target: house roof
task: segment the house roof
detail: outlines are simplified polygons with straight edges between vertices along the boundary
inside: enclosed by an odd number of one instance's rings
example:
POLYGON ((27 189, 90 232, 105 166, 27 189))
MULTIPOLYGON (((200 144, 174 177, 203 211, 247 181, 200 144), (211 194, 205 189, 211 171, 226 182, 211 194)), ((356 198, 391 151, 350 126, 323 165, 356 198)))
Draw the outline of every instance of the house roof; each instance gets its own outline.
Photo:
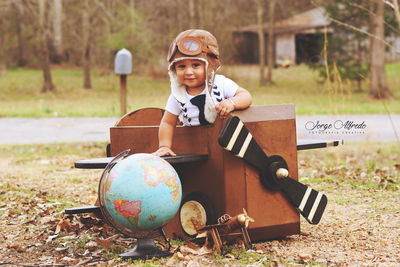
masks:
MULTIPOLYGON (((307 32, 314 30, 322 30, 331 23, 328 18, 325 14, 325 10, 322 8, 315 8, 302 13, 300 13, 287 19, 278 21, 275 24, 275 33, 277 34, 307 32)), ((241 28, 235 31, 243 33, 247 32, 252 33, 258 33, 258 25, 249 25, 241 28)), ((268 32, 268 22, 263 25, 264 32, 268 32)))

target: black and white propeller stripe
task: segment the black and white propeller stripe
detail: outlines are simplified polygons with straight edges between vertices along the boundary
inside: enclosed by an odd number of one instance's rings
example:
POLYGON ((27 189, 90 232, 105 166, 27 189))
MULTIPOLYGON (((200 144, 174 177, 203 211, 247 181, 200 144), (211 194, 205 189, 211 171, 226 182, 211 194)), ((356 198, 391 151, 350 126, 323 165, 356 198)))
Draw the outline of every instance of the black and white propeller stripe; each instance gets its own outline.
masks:
POLYGON ((287 169, 286 163, 282 157, 276 156, 268 157, 239 118, 235 116, 229 118, 221 131, 219 138, 219 144, 226 149, 255 167, 260 173, 260 178, 269 180, 264 184, 272 190, 281 190, 307 221, 312 224, 318 224, 322 216, 327 204, 327 197, 323 194, 289 177, 277 178, 276 171, 273 166, 279 163, 287 169), (272 170, 273 175, 265 175, 265 170, 269 171, 272 170))

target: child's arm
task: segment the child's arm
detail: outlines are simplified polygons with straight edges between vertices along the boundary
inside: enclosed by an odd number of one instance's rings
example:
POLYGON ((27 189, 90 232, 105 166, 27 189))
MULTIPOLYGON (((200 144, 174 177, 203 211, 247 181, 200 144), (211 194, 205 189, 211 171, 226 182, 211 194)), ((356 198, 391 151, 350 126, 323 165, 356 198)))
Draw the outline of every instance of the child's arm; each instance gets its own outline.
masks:
POLYGON ((155 155, 160 157, 163 156, 167 155, 176 156, 176 154, 171 150, 173 137, 175 128, 177 123, 177 116, 167 111, 165 111, 159 127, 159 147, 157 151, 153 153, 155 155))
POLYGON ((240 109, 244 109, 250 106, 252 102, 252 97, 251 95, 246 89, 239 87, 233 97, 226 99, 225 99, 216 105, 216 110, 220 117, 225 118, 231 112, 234 110, 240 109))

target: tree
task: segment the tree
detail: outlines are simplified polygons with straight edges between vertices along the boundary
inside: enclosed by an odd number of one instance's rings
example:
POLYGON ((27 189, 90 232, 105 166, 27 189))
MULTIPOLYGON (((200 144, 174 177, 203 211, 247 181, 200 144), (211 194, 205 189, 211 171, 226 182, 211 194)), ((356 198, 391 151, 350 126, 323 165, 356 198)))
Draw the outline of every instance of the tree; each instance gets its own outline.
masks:
POLYGON ((368 9, 364 0, 337 0, 333 1, 327 1, 323 3, 327 16, 333 21, 329 26, 332 32, 327 34, 327 41, 321 34, 320 51, 327 52, 319 58, 314 58, 308 62, 309 66, 319 70, 320 75, 325 81, 329 75, 332 80, 335 76, 340 75, 341 79, 356 82, 358 91, 362 91, 362 83, 368 75, 368 60, 366 59, 368 54, 367 40, 368 36, 362 32, 355 29, 364 29, 369 23, 368 9), (327 61, 321 60, 326 57, 327 61), (335 75, 330 76, 332 71, 335 75), (325 66, 327 63, 327 69, 325 66))
POLYGON ((5 24, 5 16, 4 18, 5 10, 6 10, 3 6, 3 9, 0 9, 0 76, 4 75, 6 71, 5 56, 4 57, 5 51, 4 53, 5 48, 4 41, 5 32, 6 32, 4 24, 5 24))
POLYGON ((263 24, 263 17, 264 9, 263 0, 257 0, 257 20, 258 30, 259 50, 259 59, 260 79, 260 84, 262 85, 266 84, 266 81, 264 73, 265 63, 265 42, 263 24))
POLYGON ((189 22, 190 28, 196 28, 195 17, 195 5, 194 0, 189 0, 188 3, 189 14, 190 20, 189 22))
POLYGON ((41 92, 55 91, 55 87, 52 81, 50 66, 49 52, 48 43, 48 29, 47 25, 48 11, 47 4, 45 0, 39 0, 39 28, 40 42, 41 52, 40 50, 41 58, 41 64, 43 72, 44 81, 43 86, 41 92))
POLYGON ((18 58, 17 63, 18 61, 18 66, 23 66, 27 63, 26 62, 24 58, 24 40, 22 32, 23 30, 23 25, 24 7, 20 0, 15 0, 11 3, 15 11, 16 15, 16 31, 18 43, 18 52, 17 56, 18 58))
POLYGON ((84 0, 84 4, 82 10, 82 61, 84 73, 84 88, 86 89, 90 89, 91 87, 91 78, 90 73, 91 61, 90 63, 91 55, 91 38, 90 25, 89 10, 90 6, 89 4, 89 0, 84 0))
POLYGON ((384 22, 384 2, 381 0, 370 0, 370 31, 373 36, 370 39, 370 84, 369 93, 372 97, 376 99, 387 98, 393 95, 392 94, 387 85, 386 75, 385 70, 385 63, 384 22))
MULTIPOLYGON (((210 31, 218 40, 223 65, 235 62, 238 50, 232 39, 232 34, 236 29, 256 23, 255 8, 248 0, 221 0, 217 1, 203 0, 122 0, 118 1, 108 0, 90 0, 88 13, 90 34, 84 34, 83 20, 84 16, 82 11, 86 0, 45 0, 46 14, 43 20, 47 30, 48 47, 51 62, 56 63, 62 61, 67 65, 88 66, 102 66, 111 70, 115 53, 124 46, 133 53, 133 66, 141 65, 133 71, 150 71, 154 73, 165 75, 165 55, 171 41, 180 32, 190 27, 197 27, 210 31)), ((39 27, 38 8, 39 0, 0 0, 0 33, 2 51, 0 56, 7 67, 16 67, 18 62, 25 62, 31 67, 36 67, 42 65, 42 36, 39 27)), ((289 16, 293 10, 303 9, 306 0, 288 1, 278 1, 274 15, 276 19, 289 16)), ((267 1, 263 0, 264 5, 263 22, 268 20, 267 1)), ((267 37, 267 31, 264 26, 264 33, 267 37)))
POLYGON ((62 4, 62 0, 53 0, 52 24, 53 28, 52 41, 52 45, 54 49, 52 49, 51 58, 53 63, 60 63, 63 59, 63 48, 62 27, 63 15, 62 4))
POLYGON ((272 83, 272 72, 274 64, 274 60, 275 42, 275 36, 274 32, 275 24, 275 12, 276 0, 269 0, 269 12, 268 33, 268 72, 267 81, 268 83, 272 83))

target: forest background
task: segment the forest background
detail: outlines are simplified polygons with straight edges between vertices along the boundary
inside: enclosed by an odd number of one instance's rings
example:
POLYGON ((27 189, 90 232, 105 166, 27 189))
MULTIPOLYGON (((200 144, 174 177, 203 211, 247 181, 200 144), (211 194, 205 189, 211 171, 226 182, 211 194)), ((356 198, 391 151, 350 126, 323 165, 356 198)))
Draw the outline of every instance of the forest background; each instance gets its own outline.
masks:
POLYGON ((273 36, 275 22, 316 7, 324 7, 328 18, 332 21, 329 32, 334 32, 321 43, 320 63, 317 67, 327 83, 328 89, 333 86, 328 83, 335 80, 342 84, 353 80, 359 84, 351 87, 359 91, 368 87, 369 95, 375 98, 389 98, 395 96, 387 84, 385 69, 385 50, 393 45, 384 39, 388 36, 399 36, 398 26, 400 19, 397 1, 358 0, 350 1, 324 1, 320 2, 307 0, 296 1, 232 0, 211 1, 205 0, 172 0, 158 1, 126 0, 122 1, 102 0, 86 0, 82 1, 70 0, 37 1, 27 0, 1 0, 0 7, 0 75, 5 73, 5 69, 26 68, 41 68, 43 72, 43 80, 42 92, 51 91, 57 87, 52 80, 51 67, 81 67, 83 71, 83 88, 92 88, 91 69, 96 68, 109 73, 113 68, 114 58, 118 50, 125 47, 133 53, 133 70, 135 74, 149 76, 156 78, 166 78, 166 64, 165 55, 169 45, 178 32, 190 28, 201 28, 211 31, 219 41, 221 57, 224 65, 241 64, 238 60, 238 50, 232 37, 234 31, 249 25, 259 25, 259 78, 261 84, 272 83, 272 68, 275 64, 273 38, 268 38, 267 52, 263 50, 264 36, 267 30, 269 36, 273 36), (264 64, 269 68, 265 79, 264 64))
MULTIPOLYGON (((339 114, 346 119, 346 114, 400 113, 400 62, 385 62, 385 51, 393 45, 386 37, 390 35, 398 37, 400 17, 397 0, 339 0, 335 1, 279 0, 83 0, 0 0, 0 117, 119 117, 119 79, 114 73, 114 57, 122 47, 132 52, 133 74, 128 77, 128 110, 151 106, 163 107, 170 91, 166 58, 168 47, 177 33, 188 28, 202 28, 210 31, 218 38, 223 66, 221 71, 252 93, 255 105, 295 103, 297 114, 339 114), (273 69, 273 61, 244 66, 239 60, 231 32, 244 26, 253 25, 273 33, 273 23, 319 6, 325 7, 330 20, 333 34, 321 43, 321 64, 273 69), (344 49, 343 43, 351 43, 354 50, 344 49)), ((209 266, 224 265, 356 265, 382 265, 397 266, 400 261, 400 193, 399 143, 375 143, 365 142, 318 150, 298 152, 299 180, 329 196, 329 206, 320 225, 311 227, 303 220, 301 234, 255 244, 256 251, 248 251, 232 246, 224 256, 214 254, 200 255, 181 243, 173 243, 174 257, 135 264, 142 265, 174 266, 178 263, 209 266)), ((64 208, 93 204, 97 196, 99 170, 82 170, 73 168, 73 162, 87 158, 105 157, 106 142, 62 144, 0 144, 0 265, 71 265, 96 263, 100 266, 131 266, 130 262, 121 262, 117 255, 134 246, 134 241, 119 234, 100 220, 86 216, 64 217, 64 208)))

